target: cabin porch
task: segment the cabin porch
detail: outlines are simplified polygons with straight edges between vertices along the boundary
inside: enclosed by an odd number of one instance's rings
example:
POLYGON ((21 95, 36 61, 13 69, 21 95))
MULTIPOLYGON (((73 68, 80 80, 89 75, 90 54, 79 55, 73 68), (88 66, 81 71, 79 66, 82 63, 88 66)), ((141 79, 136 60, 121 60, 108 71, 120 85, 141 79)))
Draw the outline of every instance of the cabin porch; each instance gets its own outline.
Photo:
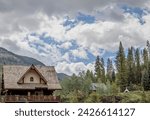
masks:
POLYGON ((59 103, 60 101, 60 97, 59 96, 45 95, 32 95, 28 96, 20 95, 3 95, 2 97, 1 95, 1 99, 0 102, 5 103, 59 103))
POLYGON ((25 96, 36 95, 53 95, 54 90, 42 89, 44 88, 40 89, 42 88, 37 88, 35 89, 30 89, 26 90, 28 89, 24 90, 25 89, 21 90, 20 89, 16 90, 18 89, 13 89, 5 90, 5 94, 8 95, 21 95, 25 96))

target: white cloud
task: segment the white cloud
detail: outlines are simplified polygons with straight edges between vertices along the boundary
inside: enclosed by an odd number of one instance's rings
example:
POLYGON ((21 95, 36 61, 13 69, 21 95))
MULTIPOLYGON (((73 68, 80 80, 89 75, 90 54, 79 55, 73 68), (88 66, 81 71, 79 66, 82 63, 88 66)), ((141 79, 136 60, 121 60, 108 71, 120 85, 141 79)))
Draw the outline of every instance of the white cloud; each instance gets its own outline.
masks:
POLYGON ((63 60, 67 62, 70 62, 70 57, 68 52, 66 52, 62 57, 63 60))
POLYGON ((149 35, 150 27, 150 15, 148 12, 143 18, 145 24, 141 25, 138 19, 127 13, 124 13, 120 6, 123 4, 141 8, 150 9, 149 4, 150 4, 149 0, 126 0, 122 1, 118 0, 114 0, 110 1, 106 0, 87 0, 83 1, 79 0, 73 1, 75 0, 43 0, 45 1, 37 0, 27 0, 23 1, 19 0, 0 0, 0 46, 7 48, 9 50, 18 54, 33 57, 39 60, 48 65, 57 65, 58 72, 65 72, 69 74, 78 72, 81 70, 85 70, 90 67, 91 69, 93 64, 89 63, 88 66, 81 62, 75 63, 71 63, 70 52, 75 57, 86 59, 88 58, 87 51, 91 53, 95 56, 104 54, 106 49, 108 51, 116 51, 118 48, 118 42, 121 41, 123 42, 125 48, 132 46, 143 46, 146 40, 150 40, 150 33, 149 35), (79 12, 86 14, 94 15, 96 18, 96 22, 89 24, 85 24, 82 22, 77 23, 75 27, 68 30, 63 25, 64 20, 64 16, 69 16, 73 20, 78 13, 79 12), (50 37, 59 44, 52 44, 42 41, 40 37, 44 33, 46 37, 50 37), (69 50, 73 45, 71 42, 73 40, 77 43, 78 47, 72 49, 74 50, 69 50), (66 53, 61 53, 60 49, 62 48, 68 50, 66 53), (31 33, 36 33, 38 36, 32 36, 31 33), (99 48, 104 49, 104 51, 100 52, 99 48))
POLYGON ((83 47, 88 48, 92 50, 100 48, 102 48, 109 51, 116 51, 118 48, 118 42, 121 41, 125 44, 124 45, 126 48, 131 46, 132 45, 137 45, 141 46, 144 45, 146 40, 150 38, 148 33, 149 29, 149 20, 150 22, 149 14, 144 17, 144 20, 147 22, 143 25, 140 24, 138 19, 129 14, 124 14, 125 19, 121 22, 103 21, 98 21, 92 24, 79 24, 75 27, 71 29, 71 30, 67 32, 66 37, 68 37, 68 39, 76 39, 78 44, 83 47))
POLYGON ((65 42, 58 46, 59 48, 68 49, 72 46, 72 43, 67 41, 68 42, 65 42))
POLYGON ((62 63, 58 63, 56 67, 56 71, 58 71, 64 73, 64 72, 69 75, 72 75, 73 73, 78 74, 80 72, 88 70, 86 69, 93 70, 94 70, 94 64, 92 63, 90 63, 86 65, 82 62, 73 63, 61 62, 62 63))
POLYGON ((60 42, 60 41, 64 41, 65 39, 64 35, 65 35, 66 30, 64 28, 62 24, 63 24, 63 17, 56 17, 54 16, 48 17, 46 14, 40 13, 38 15, 39 20, 41 21, 39 25, 41 27, 36 31, 40 34, 41 33, 47 33, 46 37, 47 36, 49 36, 53 38, 57 41, 60 42))
POLYGON ((79 49, 72 50, 70 51, 73 56, 76 57, 86 59, 88 59, 87 53, 86 50, 85 50, 82 48, 77 48, 79 49))

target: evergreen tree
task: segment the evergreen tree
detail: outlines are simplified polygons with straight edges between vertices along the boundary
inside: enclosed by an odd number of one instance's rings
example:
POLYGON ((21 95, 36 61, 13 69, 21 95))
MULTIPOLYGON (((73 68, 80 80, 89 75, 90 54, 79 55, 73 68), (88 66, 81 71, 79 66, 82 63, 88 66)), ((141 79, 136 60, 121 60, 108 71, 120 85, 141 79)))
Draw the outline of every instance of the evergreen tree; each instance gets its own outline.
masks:
POLYGON ((143 86, 144 90, 147 90, 145 91, 150 90, 150 86, 149 75, 146 69, 143 74, 143 81, 142 79, 143 83, 143 86))
POLYGON ((112 83, 112 79, 113 67, 112 60, 109 58, 108 57, 107 64, 107 78, 110 82, 111 83, 112 83))
POLYGON ((149 55, 150 55, 150 44, 148 40, 147 41, 147 47, 149 55))
POLYGON ((95 83, 96 82, 95 79, 93 72, 89 70, 87 70, 85 74, 86 75, 82 77, 84 77, 84 79, 89 79, 91 83, 92 82, 95 83))
POLYGON ((105 74, 105 66, 104 68, 105 65, 104 60, 105 59, 101 58, 101 63, 100 61, 101 65, 101 73, 102 71, 101 81, 102 83, 106 83, 105 74))
POLYGON ((150 60, 148 63, 148 78, 149 76, 147 83, 147 90, 150 90, 150 60))
POLYGON ((95 70, 96 82, 99 82, 106 83, 105 78, 105 73, 104 60, 102 57, 100 60, 99 56, 97 56, 95 64, 95 70))
POLYGON ((91 83, 93 82, 93 75, 92 71, 88 70, 87 70, 85 74, 82 79, 83 79, 82 91, 84 92, 86 96, 89 94, 90 90, 91 83))
POLYGON ((96 82, 98 82, 98 79, 101 78, 101 65, 99 56, 97 56, 95 64, 95 72, 96 82))
POLYGON ((134 73, 135 67, 133 53, 133 47, 132 47, 128 49, 127 62, 127 72, 128 76, 127 74, 128 80, 128 84, 129 86, 135 83, 136 83, 135 76, 135 71, 134 73))
POLYGON ((147 69, 148 69, 148 52, 146 48, 144 48, 143 51, 143 60, 144 68, 147 69))
POLYGON ((112 74, 112 82, 115 82, 116 77, 114 68, 112 74))
POLYGON ((135 56, 136 70, 136 84, 139 85, 141 84, 141 78, 142 74, 141 76, 141 70, 140 57, 140 53, 138 47, 135 52, 135 56))
POLYGON ((126 60, 124 50, 124 49, 121 42, 120 41, 119 50, 116 57, 116 66, 118 74, 118 81, 120 88, 121 91, 123 92, 127 86, 127 75, 126 60))
POLYGON ((149 82, 147 82, 147 83, 149 87, 149 91, 150 89, 150 45, 149 41, 147 41, 147 45, 148 57, 148 70, 149 82))

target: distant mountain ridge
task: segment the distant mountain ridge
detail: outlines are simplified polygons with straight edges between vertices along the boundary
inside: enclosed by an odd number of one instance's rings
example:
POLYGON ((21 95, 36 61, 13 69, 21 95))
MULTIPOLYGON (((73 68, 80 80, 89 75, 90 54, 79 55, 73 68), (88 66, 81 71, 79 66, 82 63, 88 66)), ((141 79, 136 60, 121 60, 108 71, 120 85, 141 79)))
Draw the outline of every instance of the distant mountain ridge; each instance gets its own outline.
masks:
MULTIPOLYGON (((33 58, 25 56, 18 55, 9 51, 4 48, 0 47, 0 65, 31 65, 31 64, 44 66, 46 65, 41 62, 33 58)), ((60 80, 64 80, 62 79, 67 78, 71 77, 63 73, 57 73, 58 79, 60 80)))
POLYGON ((57 73, 58 78, 60 81, 66 79, 68 79, 72 76, 67 75, 63 73, 57 73))
POLYGON ((15 65, 13 64, 18 65, 32 65, 30 64, 39 65, 43 65, 41 66, 45 65, 41 62, 33 58, 19 55, 13 53, 9 51, 4 48, 0 47, 0 64, 3 65, 4 64, 15 65))

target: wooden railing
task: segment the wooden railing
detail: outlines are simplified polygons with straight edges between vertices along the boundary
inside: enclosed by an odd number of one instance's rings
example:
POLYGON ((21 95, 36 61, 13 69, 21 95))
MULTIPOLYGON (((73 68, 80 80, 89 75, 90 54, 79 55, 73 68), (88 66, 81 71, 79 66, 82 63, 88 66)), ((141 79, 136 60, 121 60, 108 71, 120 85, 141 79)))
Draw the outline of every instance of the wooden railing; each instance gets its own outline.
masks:
POLYGON ((19 103, 17 102, 24 103, 22 102, 30 103, 34 102, 37 103, 35 102, 40 103, 44 103, 42 102, 49 103, 56 103, 60 102, 60 97, 58 96, 54 96, 46 95, 48 96, 44 95, 33 95, 29 96, 15 95, 8 95, 6 96, 1 96, 1 102, 10 103, 17 103, 15 102, 19 103))

